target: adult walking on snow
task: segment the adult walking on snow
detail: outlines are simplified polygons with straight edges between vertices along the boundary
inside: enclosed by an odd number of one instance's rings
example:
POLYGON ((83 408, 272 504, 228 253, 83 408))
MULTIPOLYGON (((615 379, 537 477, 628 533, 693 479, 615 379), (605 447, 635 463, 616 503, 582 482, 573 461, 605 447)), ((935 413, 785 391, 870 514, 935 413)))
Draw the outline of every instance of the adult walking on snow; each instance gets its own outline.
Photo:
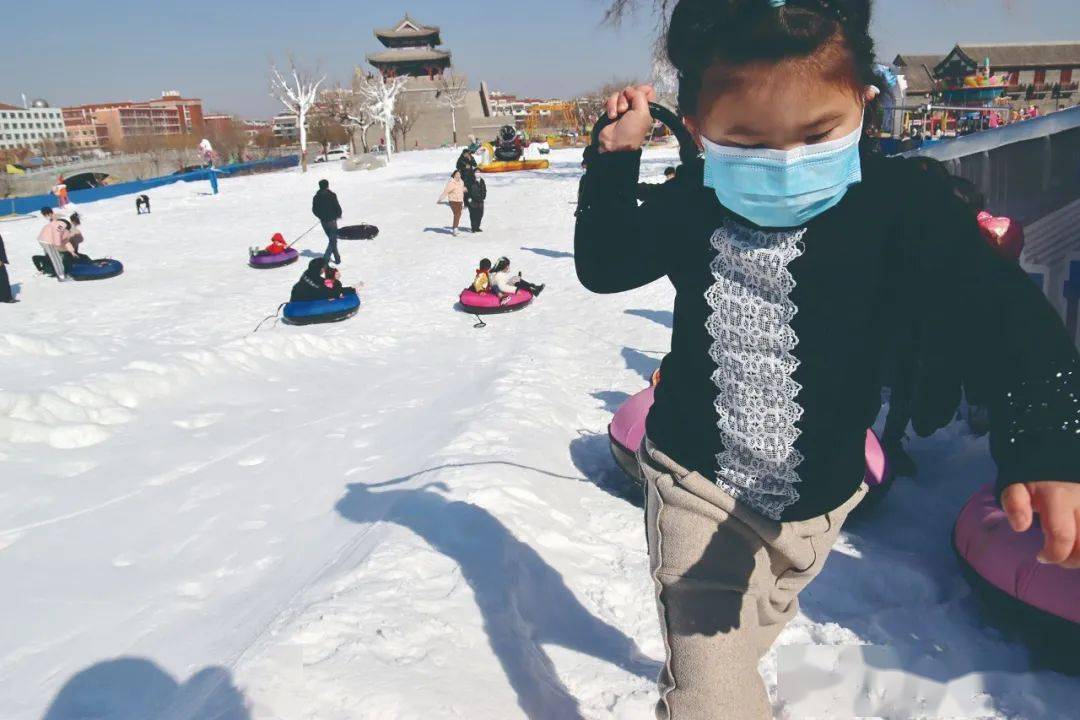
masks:
POLYGON ((328 238, 328 246, 324 254, 324 259, 329 263, 332 257, 334 263, 341 264, 341 258, 337 247, 338 235, 338 221, 342 216, 342 210, 336 194, 329 189, 329 182, 324 179, 319 181, 319 189, 313 198, 312 209, 313 214, 320 220, 322 227, 328 238))
POLYGON ((474 175, 471 183, 466 181, 466 185, 465 204, 469 210, 471 232, 476 233, 482 232, 481 225, 484 213, 485 203, 487 192, 486 183, 483 178, 474 175))
POLYGON ((10 285, 7 270, 8 260, 4 243, 2 236, 0 236, 0 302, 7 303, 11 303, 15 302, 10 285))
POLYGON ((455 170, 439 198, 437 204, 447 200, 452 212, 452 234, 456 236, 458 227, 463 211, 466 188, 464 183, 461 178, 462 172, 455 170))

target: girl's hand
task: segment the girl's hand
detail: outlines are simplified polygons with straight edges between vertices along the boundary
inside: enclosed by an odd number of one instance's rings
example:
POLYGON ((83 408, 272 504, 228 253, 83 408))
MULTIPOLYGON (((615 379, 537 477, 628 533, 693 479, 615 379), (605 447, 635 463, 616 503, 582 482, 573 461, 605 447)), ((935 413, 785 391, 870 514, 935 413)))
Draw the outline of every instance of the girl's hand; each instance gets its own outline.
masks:
POLYGON ((1014 532, 1025 532, 1031 527, 1034 513, 1038 513, 1045 539, 1044 547, 1038 556, 1039 561, 1048 564, 1056 564, 1068 569, 1080 569, 1080 484, 1067 482, 1042 481, 1009 485, 1002 494, 1002 503, 1014 532))
POLYGON ((653 126, 653 120, 648 107, 649 102, 655 101, 656 97, 653 87, 648 84, 635 87, 629 87, 609 97, 605 106, 607 117, 616 121, 603 129, 600 135, 600 152, 636 151, 641 148, 645 138, 653 126))

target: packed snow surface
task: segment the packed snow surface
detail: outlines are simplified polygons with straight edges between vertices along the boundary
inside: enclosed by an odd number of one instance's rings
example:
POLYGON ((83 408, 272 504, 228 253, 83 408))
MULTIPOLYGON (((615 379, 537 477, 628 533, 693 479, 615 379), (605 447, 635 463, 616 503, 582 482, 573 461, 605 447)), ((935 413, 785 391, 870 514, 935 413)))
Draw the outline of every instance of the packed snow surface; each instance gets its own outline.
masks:
MULTIPOLYGON (((0 222, 22 302, 0 310, 0 718, 217 719, 651 718, 662 648, 647 565, 641 511, 609 455, 606 426, 619 403, 644 386, 669 345, 673 292, 666 282, 617 296, 591 296, 574 279, 572 234, 580 151, 555 151, 550 171, 490 176, 485 233, 448 235, 449 209, 434 204, 456 159, 452 150, 401 154, 388 169, 350 173, 335 165, 224 181, 215 197, 204 183, 182 183, 153 192, 153 214, 136 216, 131 197, 85 205, 86 252, 122 259, 127 273, 109 281, 61 284, 31 272, 38 219, 0 222), (350 222, 373 222, 382 229, 377 241, 342 242, 345 282, 363 281, 361 313, 345 323, 300 328, 260 321, 284 302, 303 265, 325 247, 318 227, 300 241, 301 263, 281 270, 248 270, 246 252, 279 230, 292 240, 311 225, 310 199, 321 177, 329 178, 350 222), (488 319, 485 329, 453 305, 480 258, 504 256, 547 291, 530 309, 488 319)), ((847 529, 822 576, 803 596, 803 611, 780 637, 779 645, 883 645, 909 658, 899 673, 910 680, 975 681, 981 717, 1075 718, 1077 682, 1036 666, 1017 640, 988 626, 950 551, 950 526, 964 500, 993 474, 985 443, 955 426, 912 446, 924 472, 914 481, 901 481, 881 507, 847 529)), ((939 706, 899 693, 888 717, 935 717, 939 706)), ((777 651, 761 664, 780 716, 792 709, 776 694, 777 651)), ((663 149, 648 154, 644 174, 657 178, 675 153, 663 149)))

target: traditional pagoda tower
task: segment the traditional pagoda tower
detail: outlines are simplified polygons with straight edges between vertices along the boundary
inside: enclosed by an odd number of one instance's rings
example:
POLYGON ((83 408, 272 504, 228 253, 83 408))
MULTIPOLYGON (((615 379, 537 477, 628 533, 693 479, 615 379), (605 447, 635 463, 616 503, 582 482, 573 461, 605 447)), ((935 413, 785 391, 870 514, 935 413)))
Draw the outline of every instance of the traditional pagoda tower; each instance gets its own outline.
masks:
POLYGON ((440 28, 422 25, 407 15, 391 29, 377 29, 374 34, 387 49, 367 56, 368 62, 380 71, 384 77, 406 76, 433 79, 441 75, 451 64, 451 52, 436 49, 441 43, 440 28))

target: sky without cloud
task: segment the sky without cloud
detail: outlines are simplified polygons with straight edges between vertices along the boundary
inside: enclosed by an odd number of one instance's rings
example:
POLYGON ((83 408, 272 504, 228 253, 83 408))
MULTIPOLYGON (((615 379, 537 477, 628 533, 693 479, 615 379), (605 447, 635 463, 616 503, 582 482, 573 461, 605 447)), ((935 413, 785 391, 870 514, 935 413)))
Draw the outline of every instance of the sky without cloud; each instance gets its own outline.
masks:
MULTIPOLYGON (((646 14, 615 28, 601 25, 604 0, 549 0, 539 5, 493 0, 467 0, 450 4, 434 0, 300 0, 188 0, 166 3, 126 0, 87 3, 53 0, 8 3, 3 12, 8 37, 17 39, 0 75, 0 102, 21 104, 21 93, 59 105, 158 97, 161 91, 175 89, 204 99, 206 110, 269 118, 280 109, 267 91, 267 69, 272 58, 283 61, 288 50, 312 66, 319 64, 332 81, 347 83, 353 67, 380 47, 371 30, 394 24, 407 10, 418 21, 441 26, 444 48, 453 51, 456 70, 475 82, 485 79, 491 88, 528 96, 551 97, 576 95, 614 78, 648 77, 655 22, 646 14)), ((957 41, 982 42, 1080 40, 1080 3, 1076 0, 877 0, 875 30, 880 56, 889 60, 898 52, 947 52, 957 41)))

